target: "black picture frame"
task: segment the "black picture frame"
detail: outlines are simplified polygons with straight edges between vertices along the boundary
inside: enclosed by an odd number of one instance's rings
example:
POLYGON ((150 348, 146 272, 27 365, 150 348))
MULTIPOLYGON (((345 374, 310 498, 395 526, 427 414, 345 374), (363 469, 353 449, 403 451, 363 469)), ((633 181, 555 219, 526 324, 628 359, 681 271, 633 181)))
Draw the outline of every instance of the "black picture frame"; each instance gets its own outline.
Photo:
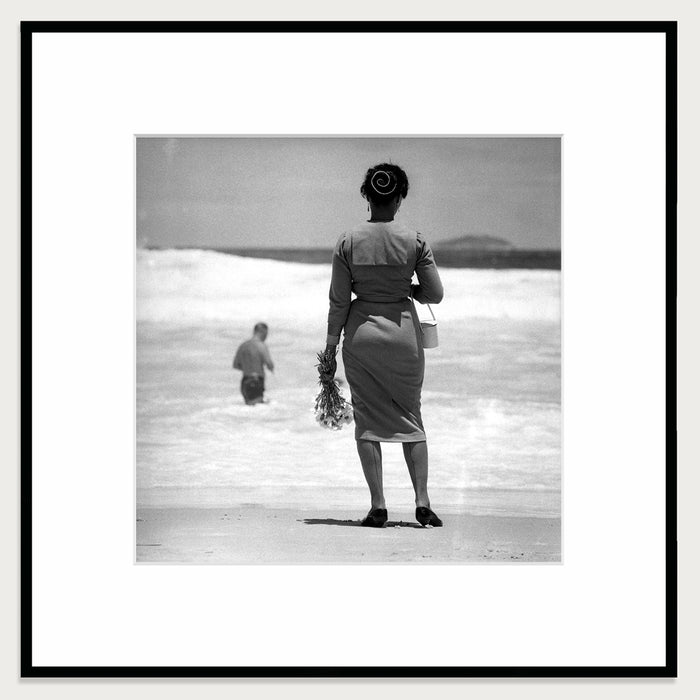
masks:
POLYGON ((308 22, 114 21, 56 22, 29 21, 21 23, 21 355, 21 623, 21 677, 26 678, 404 678, 643 678, 677 677, 677 543, 676 342, 677 234, 676 208, 677 194, 677 23, 670 21, 641 21, 463 22, 425 21, 357 22, 308 22), (666 663, 661 666, 607 666, 339 667, 317 666, 300 667, 138 666, 78 666, 62 667, 35 665, 33 657, 32 540, 32 227, 32 39, 36 34, 69 32, 232 33, 334 32, 500 33, 547 32, 566 33, 655 33, 664 35, 666 44, 666 106, 666 300, 666 453, 665 476, 666 485, 665 542, 666 621, 665 634, 666 663))

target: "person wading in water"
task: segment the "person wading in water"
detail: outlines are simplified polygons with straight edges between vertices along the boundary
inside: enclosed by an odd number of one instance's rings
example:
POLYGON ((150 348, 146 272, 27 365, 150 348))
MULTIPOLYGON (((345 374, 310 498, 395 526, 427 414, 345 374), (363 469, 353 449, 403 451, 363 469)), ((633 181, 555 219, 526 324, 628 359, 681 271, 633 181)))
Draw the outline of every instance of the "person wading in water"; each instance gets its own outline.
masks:
POLYGON ((263 403, 265 367, 274 372, 274 366, 269 351, 265 343, 268 333, 268 326, 264 323, 257 323, 254 327, 253 337, 239 345, 233 361, 233 368, 242 371, 241 392, 247 405, 254 405, 258 403, 263 403))

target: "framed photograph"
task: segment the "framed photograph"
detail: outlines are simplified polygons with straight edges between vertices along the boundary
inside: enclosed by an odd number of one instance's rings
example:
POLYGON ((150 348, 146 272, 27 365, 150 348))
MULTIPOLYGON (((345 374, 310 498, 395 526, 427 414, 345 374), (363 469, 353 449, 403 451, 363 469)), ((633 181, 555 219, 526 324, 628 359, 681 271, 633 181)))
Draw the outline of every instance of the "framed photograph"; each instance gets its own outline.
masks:
POLYGON ((672 22, 26 22, 22 24, 22 675, 26 677, 467 677, 676 676, 675 326, 676 230, 676 25, 672 22))

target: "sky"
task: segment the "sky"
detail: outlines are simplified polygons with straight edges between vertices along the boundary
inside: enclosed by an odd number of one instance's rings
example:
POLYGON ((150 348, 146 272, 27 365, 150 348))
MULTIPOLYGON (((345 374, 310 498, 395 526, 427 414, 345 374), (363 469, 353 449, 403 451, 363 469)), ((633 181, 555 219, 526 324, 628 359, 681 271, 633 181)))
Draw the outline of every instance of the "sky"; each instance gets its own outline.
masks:
POLYGON ((138 246, 245 247, 333 247, 340 233, 368 219, 367 204, 359 192, 367 168, 381 162, 397 163, 408 173, 409 190, 396 219, 423 233, 432 244, 467 235, 500 237, 523 249, 560 249, 561 145, 559 137, 418 137, 414 138, 322 137, 141 137, 137 138, 136 231, 138 246))

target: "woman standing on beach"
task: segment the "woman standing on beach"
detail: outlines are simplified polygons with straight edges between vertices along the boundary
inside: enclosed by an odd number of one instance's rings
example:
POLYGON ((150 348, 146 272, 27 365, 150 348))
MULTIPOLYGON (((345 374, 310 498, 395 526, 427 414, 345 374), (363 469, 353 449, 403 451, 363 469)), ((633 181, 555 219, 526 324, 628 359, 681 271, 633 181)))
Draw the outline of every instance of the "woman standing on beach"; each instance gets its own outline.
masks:
POLYGON ((395 216, 408 191, 408 180, 405 172, 396 165, 382 163, 368 170, 360 190, 372 215, 367 222, 341 235, 334 250, 325 356, 334 363, 341 332, 344 328, 342 356, 352 397, 358 453, 371 496, 371 509, 361 525, 382 528, 388 519, 383 491, 381 442, 400 442, 415 492, 416 518, 421 525, 442 526, 442 522, 431 509, 427 490, 428 470, 428 451, 421 415, 421 393, 425 364, 420 325, 410 297, 422 303, 439 303, 443 296, 443 289, 430 247, 421 234, 395 221, 395 216), (415 271, 419 284, 411 283, 415 271))

